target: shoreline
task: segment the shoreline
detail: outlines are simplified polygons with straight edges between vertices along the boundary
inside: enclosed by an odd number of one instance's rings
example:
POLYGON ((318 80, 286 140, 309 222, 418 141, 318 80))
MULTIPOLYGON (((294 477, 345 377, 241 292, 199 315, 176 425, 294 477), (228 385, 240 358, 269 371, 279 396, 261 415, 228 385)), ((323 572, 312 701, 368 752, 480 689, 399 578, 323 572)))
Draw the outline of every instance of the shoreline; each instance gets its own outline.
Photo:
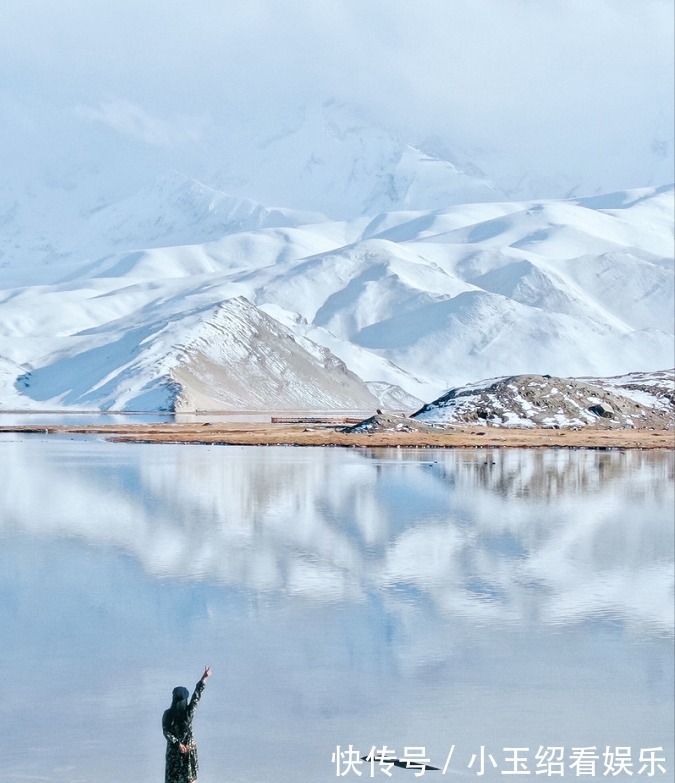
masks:
POLYGON ((455 427, 444 431, 424 432, 401 432, 343 433, 336 427, 303 422, 295 423, 215 422, 211 423, 103 424, 81 425, 14 425, 0 426, 0 433, 58 435, 82 435, 101 436, 116 442, 201 444, 205 445, 290 446, 406 448, 538 448, 675 450, 675 430, 620 430, 592 428, 574 429, 513 429, 475 426, 455 427))

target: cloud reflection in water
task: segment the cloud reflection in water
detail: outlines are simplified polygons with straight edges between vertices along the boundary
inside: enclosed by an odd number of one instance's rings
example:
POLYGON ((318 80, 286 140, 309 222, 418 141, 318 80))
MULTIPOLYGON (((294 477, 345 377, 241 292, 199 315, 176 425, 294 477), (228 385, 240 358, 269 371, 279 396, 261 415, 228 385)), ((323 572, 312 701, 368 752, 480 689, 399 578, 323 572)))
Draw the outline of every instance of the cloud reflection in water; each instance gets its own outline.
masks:
POLYGON ((222 447, 159 447, 80 444, 72 456, 73 444, 4 443, 1 534, 12 532, 44 538, 76 537, 93 546, 116 547, 136 558, 150 576, 202 581, 256 591, 276 590, 318 601, 362 600, 371 593, 409 586, 427 596, 439 614, 456 612, 476 620, 573 622, 603 610, 670 628, 673 614, 672 585, 673 525, 665 511, 673 499, 672 460, 665 454, 631 452, 553 451, 373 451, 222 447))
POLYGON ((161 770, 162 745, 155 726, 165 692, 209 660, 216 672, 202 706, 198 736, 206 766, 199 780, 216 783, 224 773, 235 780, 332 779, 331 744, 355 742, 427 744, 435 762, 451 740, 469 750, 472 743, 666 743, 672 723, 673 454, 644 452, 360 450, 131 445, 21 438, 1 440, 0 590, 4 636, 0 648, 10 682, 20 680, 27 665, 33 672, 24 692, 11 697, 10 768, 20 777, 38 773, 53 781, 95 776, 98 783, 116 780, 115 758, 104 738, 110 733, 124 743, 140 783, 161 770), (63 760, 63 775, 50 753, 60 758, 60 703, 73 703, 62 727, 78 739, 78 757, 63 760), (233 747, 253 765, 237 778, 229 760, 233 747), (30 744, 39 750, 30 767, 24 749, 30 744))

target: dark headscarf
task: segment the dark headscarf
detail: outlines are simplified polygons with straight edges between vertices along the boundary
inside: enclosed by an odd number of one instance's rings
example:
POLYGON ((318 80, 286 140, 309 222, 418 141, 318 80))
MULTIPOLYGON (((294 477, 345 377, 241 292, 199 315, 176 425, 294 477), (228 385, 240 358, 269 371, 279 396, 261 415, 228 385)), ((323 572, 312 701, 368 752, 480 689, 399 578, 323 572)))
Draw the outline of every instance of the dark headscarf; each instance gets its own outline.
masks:
POLYGON ((189 692, 187 688, 183 687, 177 687, 173 689, 172 696, 172 702, 171 709, 178 708, 181 710, 186 710, 189 696, 189 692))
POLYGON ((175 687, 172 693, 172 703, 170 708, 166 711, 165 716, 168 723, 172 725, 177 729, 184 729, 187 719, 187 713, 189 694, 188 688, 183 687, 175 687))

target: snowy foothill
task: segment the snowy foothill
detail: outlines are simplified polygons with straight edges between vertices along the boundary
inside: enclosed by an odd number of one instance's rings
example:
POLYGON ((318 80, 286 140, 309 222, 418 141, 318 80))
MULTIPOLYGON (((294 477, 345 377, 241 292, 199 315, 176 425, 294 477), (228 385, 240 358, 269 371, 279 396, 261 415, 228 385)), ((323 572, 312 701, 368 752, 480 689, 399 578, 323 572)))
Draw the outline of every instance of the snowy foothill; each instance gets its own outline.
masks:
POLYGON ((582 427, 586 426, 655 429, 667 429, 675 426, 675 369, 658 372, 635 373, 609 378, 562 378, 549 376, 524 375, 490 379, 451 390, 413 415, 414 421, 429 425, 475 424, 480 423, 503 427, 548 428, 582 427))

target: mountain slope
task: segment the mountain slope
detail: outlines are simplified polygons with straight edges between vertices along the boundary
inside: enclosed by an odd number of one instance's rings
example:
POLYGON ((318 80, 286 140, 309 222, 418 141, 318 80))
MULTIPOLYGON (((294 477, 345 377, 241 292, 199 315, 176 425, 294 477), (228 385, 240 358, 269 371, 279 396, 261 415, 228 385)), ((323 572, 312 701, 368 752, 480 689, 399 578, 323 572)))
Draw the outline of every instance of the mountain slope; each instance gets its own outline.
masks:
POLYGON ((170 373, 181 387, 175 410, 242 409, 282 410, 319 409, 370 409, 379 402, 361 380, 329 351, 306 339, 294 337, 290 331, 242 298, 227 301, 181 347, 177 364, 170 373))
POLYGON ((118 340, 99 339, 97 346, 75 351, 20 376, 16 384, 31 399, 53 406, 61 404, 84 408, 133 410, 306 409, 369 409, 379 404, 364 383, 327 350, 305 339, 294 337, 287 329, 241 297, 204 310, 197 310, 180 318, 145 323, 121 332, 118 340))

